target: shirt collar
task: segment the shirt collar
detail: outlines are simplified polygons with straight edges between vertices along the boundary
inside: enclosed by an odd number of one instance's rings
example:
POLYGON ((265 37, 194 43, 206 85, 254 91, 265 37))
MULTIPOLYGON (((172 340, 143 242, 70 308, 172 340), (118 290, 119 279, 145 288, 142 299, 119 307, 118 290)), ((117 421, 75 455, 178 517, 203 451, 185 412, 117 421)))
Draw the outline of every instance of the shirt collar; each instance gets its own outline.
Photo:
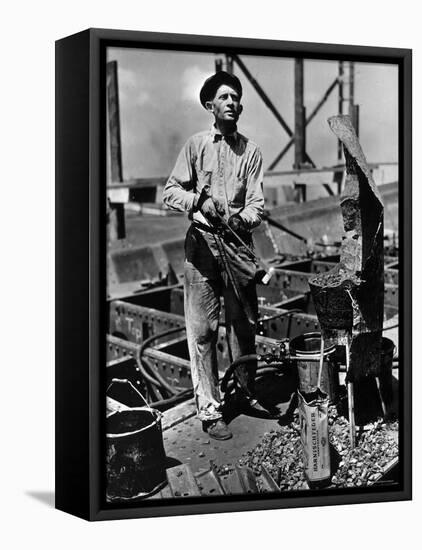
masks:
POLYGON ((233 133, 227 134, 223 136, 219 129, 213 124, 210 131, 212 138, 213 136, 213 141, 218 141, 224 138, 228 138, 230 139, 237 140, 238 134, 237 129, 232 132, 233 133))

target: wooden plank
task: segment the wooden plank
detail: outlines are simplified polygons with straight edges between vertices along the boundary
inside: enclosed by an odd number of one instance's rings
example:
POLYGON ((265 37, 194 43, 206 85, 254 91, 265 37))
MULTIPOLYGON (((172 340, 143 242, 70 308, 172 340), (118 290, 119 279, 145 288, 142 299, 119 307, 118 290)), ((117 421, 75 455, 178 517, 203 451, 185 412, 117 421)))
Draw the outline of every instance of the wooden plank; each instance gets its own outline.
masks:
POLYGON ((171 492, 174 497, 185 497, 200 496, 201 494, 198 485, 191 469, 188 465, 182 464, 167 470, 167 477, 171 492))
POLYGON ((163 432, 189 418, 193 417, 196 413, 196 406, 194 398, 189 400, 169 409, 163 413, 162 422, 162 428, 163 432))
POLYGON ((115 412, 119 412, 123 410, 129 410, 129 407, 112 398, 108 397, 106 397, 106 415, 107 417, 114 413, 115 412))

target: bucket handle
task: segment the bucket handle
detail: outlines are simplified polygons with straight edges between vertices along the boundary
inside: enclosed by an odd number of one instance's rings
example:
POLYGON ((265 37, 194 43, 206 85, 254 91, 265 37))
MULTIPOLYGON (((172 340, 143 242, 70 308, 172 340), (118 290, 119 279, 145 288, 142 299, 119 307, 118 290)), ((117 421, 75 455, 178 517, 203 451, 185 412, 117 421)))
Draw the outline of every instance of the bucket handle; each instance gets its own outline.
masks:
POLYGON ((147 408, 155 418, 156 414, 160 417, 163 416, 161 412, 152 408, 146 400, 145 398, 139 390, 127 379, 123 379, 113 378, 111 382, 107 388, 106 393, 107 393, 114 383, 118 383, 127 384, 137 393, 145 404, 147 408))
POLYGON ((320 348, 319 367, 318 371, 317 388, 321 391, 322 372, 324 361, 324 353, 325 343, 322 330, 321 329, 320 340, 320 348))

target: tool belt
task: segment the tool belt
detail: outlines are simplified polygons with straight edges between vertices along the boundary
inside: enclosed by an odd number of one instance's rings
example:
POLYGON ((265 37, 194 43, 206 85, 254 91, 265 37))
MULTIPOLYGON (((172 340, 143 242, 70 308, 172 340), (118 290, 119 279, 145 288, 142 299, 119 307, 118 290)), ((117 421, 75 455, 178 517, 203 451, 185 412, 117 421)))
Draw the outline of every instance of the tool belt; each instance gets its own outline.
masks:
MULTIPOLYGON (((225 232, 222 236, 218 229, 195 221, 189 228, 185 240, 185 259, 195 266, 199 267, 205 263, 209 265, 212 262, 220 263, 220 269, 230 270, 230 277, 235 280, 237 286, 244 287, 256 279, 257 266, 255 262, 246 251, 244 247, 238 244, 232 237, 225 232), (206 260, 204 256, 208 257, 206 260)), ((249 242, 252 243, 252 235, 249 242)))

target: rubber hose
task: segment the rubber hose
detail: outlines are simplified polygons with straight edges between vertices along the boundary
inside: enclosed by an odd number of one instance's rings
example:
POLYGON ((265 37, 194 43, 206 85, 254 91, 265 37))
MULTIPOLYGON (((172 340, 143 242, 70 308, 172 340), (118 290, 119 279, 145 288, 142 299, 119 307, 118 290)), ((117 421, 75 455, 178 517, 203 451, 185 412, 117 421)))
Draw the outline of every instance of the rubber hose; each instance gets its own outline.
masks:
POLYGON ((164 380, 161 376, 142 356, 146 348, 154 341, 165 336, 185 330, 185 326, 181 327, 175 327, 151 336, 143 341, 139 348, 136 359, 139 367, 143 375, 153 384, 158 387, 163 387, 172 395, 176 395, 178 392, 164 380), (143 368, 143 364, 149 369, 149 373, 143 368))
MULTIPOLYGON (((281 369, 276 367, 266 366, 268 367, 264 367, 258 368, 255 374, 255 379, 256 381, 258 377, 262 377, 266 375, 273 374, 278 374, 283 373, 281 369)), ((229 392, 233 389, 235 385, 235 381, 231 378, 232 379, 229 379, 227 383, 225 392, 229 392)))
POLYGON ((186 329, 185 325, 181 327, 175 327, 151 336, 149 337, 141 343, 139 350, 139 355, 143 355, 142 354, 147 346, 148 347, 150 343, 160 338, 174 333, 179 332, 186 330, 186 329))
POLYGON ((171 395, 175 395, 180 392, 179 391, 174 389, 154 368, 144 356, 141 360, 143 364, 147 367, 151 375, 152 375, 157 379, 161 386, 167 390, 171 395))
POLYGON ((139 370, 144 378, 151 384, 157 387, 161 387, 161 385, 159 381, 151 376, 145 369, 138 355, 137 354, 136 360, 139 370))
POLYGON ((221 389, 223 393, 226 392, 227 383, 230 378, 238 365, 254 361, 257 361, 259 355, 255 354, 245 355, 240 357, 234 361, 228 368, 223 377, 221 383, 221 389))
MULTIPOLYGON (((242 356, 236 360, 229 366, 222 379, 221 384, 221 389, 223 393, 226 392, 227 385, 233 374, 235 370, 238 366, 249 362, 258 361, 258 357, 262 356, 255 354, 250 355, 246 355, 242 356)), ((263 368, 272 367, 276 368, 276 365, 285 366, 285 361, 276 361, 269 363, 265 362, 258 362, 257 366, 257 370, 263 368)))
POLYGON ((149 394, 152 397, 152 401, 155 402, 159 401, 163 399, 163 397, 158 395, 157 390, 154 384, 150 383, 147 381, 146 380, 145 385, 146 389, 149 394))

